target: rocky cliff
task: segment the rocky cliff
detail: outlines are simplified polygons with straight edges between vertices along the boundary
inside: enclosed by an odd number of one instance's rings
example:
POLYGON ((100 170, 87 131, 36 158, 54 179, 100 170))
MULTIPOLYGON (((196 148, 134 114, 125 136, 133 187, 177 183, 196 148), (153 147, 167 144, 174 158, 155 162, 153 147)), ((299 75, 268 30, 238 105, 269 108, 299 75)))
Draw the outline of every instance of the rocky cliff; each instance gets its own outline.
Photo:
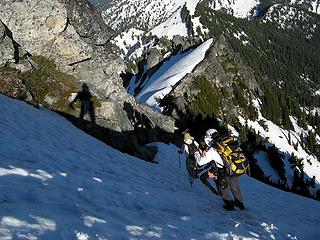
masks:
MULTIPOLYGON (((152 127, 165 132, 174 132, 174 122, 171 118, 162 116, 143 105, 137 103, 134 98, 127 94, 123 87, 122 80, 118 75, 126 68, 120 58, 114 53, 113 48, 109 41, 113 34, 113 30, 105 25, 98 10, 86 0, 65 0, 43 1, 34 0, 26 1, 15 1, 3 0, 0 4, 0 65, 2 74, 13 73, 8 77, 2 77, 0 86, 3 93, 17 97, 30 99, 33 94, 24 85, 24 79, 25 73, 34 73, 40 63, 34 59, 46 59, 53 62, 52 65, 67 76, 71 76, 76 88, 69 86, 70 90, 77 91, 84 82, 88 84, 92 92, 99 100, 99 106, 97 110, 97 121, 99 125, 114 132, 131 132, 135 130, 135 125, 138 120, 131 116, 129 110, 144 116, 152 123, 152 127), (13 81, 8 79, 15 79, 15 86, 20 86, 20 94, 10 92, 10 87, 13 81), (14 78, 15 74, 20 77, 14 78)), ((34 99, 44 105, 50 105, 54 98, 46 96, 43 101, 34 99)), ((68 84, 60 84, 57 90, 63 91, 68 84)), ((40 77, 38 81, 45 80, 40 77)), ((50 80, 44 79, 51 84, 50 80)), ((74 111, 72 114, 78 115, 74 111)))

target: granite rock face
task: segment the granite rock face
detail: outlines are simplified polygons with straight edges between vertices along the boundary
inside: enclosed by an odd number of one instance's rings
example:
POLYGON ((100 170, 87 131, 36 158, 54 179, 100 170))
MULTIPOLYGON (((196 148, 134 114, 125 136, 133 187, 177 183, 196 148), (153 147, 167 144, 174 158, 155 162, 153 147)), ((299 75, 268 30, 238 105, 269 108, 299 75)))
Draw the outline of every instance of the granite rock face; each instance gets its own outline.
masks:
POLYGON ((136 102, 134 98, 127 93, 123 86, 122 80, 119 75, 125 70, 125 66, 121 59, 114 53, 113 47, 109 41, 114 34, 113 30, 105 25, 100 13, 93 5, 86 0, 60 0, 46 1, 35 0, 23 1, 1 0, 0 5, 0 55, 0 68, 6 66, 25 72, 37 67, 30 56, 43 56, 54 61, 60 71, 73 76, 80 87, 83 82, 87 83, 92 93, 99 98, 101 105, 96 112, 98 124, 115 132, 135 131, 135 124, 130 117, 124 106, 128 103, 134 111, 144 115, 153 123, 154 127, 166 132, 174 132, 175 124, 173 119, 155 112, 148 107, 136 102))
POLYGON ((107 43, 110 38, 113 34, 112 30, 99 21, 99 15, 95 7, 86 1, 81 0, 75 1, 5 1, 1 3, 0 14, 2 22, 12 31, 14 40, 30 54, 44 56, 53 60, 57 63, 60 69, 66 73, 74 75, 79 82, 88 82, 96 93, 101 97, 105 97, 111 95, 111 93, 117 93, 118 98, 121 91, 121 80, 118 76, 119 72, 123 71, 124 67, 121 61, 112 51, 107 43))

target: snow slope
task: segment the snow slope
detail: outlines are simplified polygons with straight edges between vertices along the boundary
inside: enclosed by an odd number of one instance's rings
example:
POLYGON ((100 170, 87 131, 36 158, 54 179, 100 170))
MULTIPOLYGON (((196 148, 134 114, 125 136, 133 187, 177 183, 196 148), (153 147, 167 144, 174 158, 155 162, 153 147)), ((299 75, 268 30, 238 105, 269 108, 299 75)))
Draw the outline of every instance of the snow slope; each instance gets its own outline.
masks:
POLYGON ((132 28, 125 31, 123 32, 119 35, 114 38, 113 42, 117 45, 119 49, 123 51, 124 55, 128 53, 128 49, 132 48, 135 45, 139 43, 140 39, 140 35, 141 35, 145 32, 137 29, 132 28))
MULTIPOLYGON (((297 157, 303 159, 304 169, 304 173, 311 179, 314 175, 316 182, 317 188, 312 190, 314 194, 320 187, 320 163, 315 156, 309 154, 301 147, 300 140, 300 136, 302 133, 306 137, 307 132, 298 126, 296 121, 292 116, 290 118, 294 127, 294 131, 290 131, 283 129, 272 122, 266 119, 261 115, 260 108, 260 104, 259 100, 253 100, 254 104, 257 108, 259 115, 258 119, 256 121, 246 120, 241 117, 239 119, 242 125, 246 125, 254 130, 258 134, 262 137, 268 140, 269 143, 274 145, 279 151, 285 154, 284 158, 284 162, 286 169, 286 176, 288 181, 288 185, 291 186, 293 179, 293 171, 289 162, 289 158, 292 153, 297 157), (260 125, 260 122, 263 121, 266 126, 266 128, 260 125), (296 150, 293 146, 295 144, 298 146, 296 150)), ((260 164, 258 165, 264 170, 266 175, 271 177, 274 181, 278 176, 278 174, 275 174, 270 170, 270 166, 267 166, 266 161, 264 156, 257 154, 257 159, 260 164)))
POLYGON ((185 5, 192 14, 194 13, 197 4, 200 0, 178 0, 180 1, 172 0, 113 0, 110 4, 106 5, 103 11, 103 16, 105 20, 108 25, 115 29, 126 27, 133 27, 143 29, 151 29, 161 23, 165 21, 178 9, 185 5))
POLYGON ((152 75, 150 79, 146 80, 140 92, 136 97, 139 101, 144 102, 148 105, 156 109, 159 109, 157 99, 161 99, 171 91, 173 86, 181 80, 185 75, 189 73, 204 59, 206 51, 208 50, 213 40, 214 39, 209 39, 196 48, 183 53, 180 53, 172 57, 160 67, 160 68, 156 73, 152 75))
POLYGON ((231 11, 232 15, 239 18, 245 18, 250 16, 251 15, 250 13, 259 3, 259 1, 257 0, 235 0, 231 1, 227 0, 214 0, 212 4, 210 5, 212 9, 217 10, 219 10, 223 8, 232 10, 231 11))
POLYGON ((46 109, 37 109, 23 102, 0 95, 0 186, 0 239, 107 239, 318 239, 320 235, 320 203, 270 187, 247 177, 242 178, 241 185, 243 189, 247 210, 243 212, 227 212, 223 210, 221 200, 214 196, 197 181, 191 188, 187 181, 182 158, 180 170, 176 146, 159 143, 158 164, 151 164, 119 152, 80 131, 62 117, 46 109))
MULTIPOLYGON (((104 21, 115 30, 123 29, 122 30, 134 27, 140 29, 149 30, 164 22, 174 14, 177 10, 185 5, 187 8, 191 16, 195 15, 196 7, 201 0, 124 0, 114 0, 107 4, 102 6, 104 21)), ((251 11, 259 4, 259 0, 208 0, 208 6, 215 10, 228 9, 228 12, 236 17, 243 18, 249 17, 251 15, 251 11)))
POLYGON ((180 9, 173 13, 173 15, 164 22, 160 24, 150 31, 151 34, 156 36, 159 38, 163 37, 167 37, 168 39, 172 39, 176 35, 187 37, 188 35, 186 25, 182 20, 181 18, 181 14, 180 9))
POLYGON ((288 29, 292 30, 297 29, 302 30, 307 33, 308 38, 311 38, 318 27, 319 21, 315 20, 314 14, 310 14, 310 12, 304 10, 298 7, 293 5, 293 6, 281 4, 274 4, 267 12, 264 17, 263 22, 273 22, 277 24, 279 28, 284 29, 288 29))

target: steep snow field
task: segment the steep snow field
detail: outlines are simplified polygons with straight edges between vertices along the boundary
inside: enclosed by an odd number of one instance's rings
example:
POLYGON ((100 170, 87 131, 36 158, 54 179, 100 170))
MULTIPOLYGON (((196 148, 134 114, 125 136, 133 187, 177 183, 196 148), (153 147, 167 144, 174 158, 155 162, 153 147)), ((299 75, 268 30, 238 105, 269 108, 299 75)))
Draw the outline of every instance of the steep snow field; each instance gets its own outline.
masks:
POLYGON ((173 15, 164 22, 160 24, 150 31, 151 34, 156 36, 159 38, 163 37, 167 37, 169 39, 173 39, 174 36, 177 35, 185 37, 189 36, 188 35, 186 25, 182 20, 181 18, 181 14, 180 9, 173 13, 173 15))
POLYGON ((165 21, 178 9, 185 5, 192 15, 195 11, 196 5, 198 4, 199 0, 136 0, 114 0, 107 7, 103 12, 103 16, 107 24, 113 28, 116 29, 123 27, 123 25, 127 26, 135 22, 136 25, 133 27, 140 28, 145 28, 150 29, 161 23, 165 21))
POLYGON ((197 181, 191 188, 187 181, 182 158, 180 168, 176 146, 157 143, 159 150, 157 157, 158 164, 151 164, 119 152, 80 131, 62 117, 46 109, 37 109, 23 102, 0 95, 0 228, 0 239, 118 239, 320 239, 320 203, 316 201, 281 191, 244 176, 240 182, 248 209, 244 211, 227 212, 222 209, 222 202, 197 181))
MULTIPOLYGON (((181 80, 185 75, 189 73, 204 59, 206 51, 207 51, 212 43, 213 39, 209 39, 196 48, 183 53, 180 53, 172 57, 167 61, 163 64, 157 72, 151 76, 151 78, 146 80, 140 92, 136 97, 139 101, 144 102, 148 105, 156 109, 160 109, 158 105, 157 99, 161 99, 171 91, 173 86, 181 80)), ((131 89, 134 83, 131 83, 131 89)))
MULTIPOLYGON (((103 16, 106 23, 114 29, 133 27, 149 30, 166 21, 180 8, 181 9, 185 4, 191 16, 195 15, 196 7, 201 0, 124 0, 114 0, 102 7, 103 11, 103 16)), ((217 10, 224 8, 229 10, 230 14, 234 15, 235 17, 244 18, 251 16, 251 11, 259 4, 259 0, 218 0, 214 1, 209 1, 209 5, 212 9, 217 10)))
POLYGON ((239 18, 245 18, 250 16, 250 12, 258 5, 259 1, 257 0, 237 0, 231 1, 227 0, 224 0, 220 1, 215 1, 211 4, 211 8, 215 10, 219 10, 223 8, 230 9, 232 10, 232 15, 239 18))
MULTIPOLYGON (((269 143, 274 145, 280 151, 284 154, 284 161, 286 173, 287 180, 290 187, 292 186, 293 178, 293 170, 289 161, 290 154, 294 154, 297 158, 303 159, 304 169, 305 174, 310 178, 308 179, 315 177, 316 183, 316 188, 310 189, 313 194, 320 188, 320 163, 315 156, 308 154, 301 146, 300 139, 300 135, 306 136, 308 132, 297 125, 297 120, 291 116, 290 119, 294 127, 294 131, 290 131, 283 129, 272 122, 266 119, 261 115, 260 108, 260 104, 258 100, 254 100, 254 104, 257 108, 259 115, 258 119, 256 121, 246 120, 240 117, 238 118, 243 125, 247 125, 251 128, 257 133, 264 138, 268 140, 269 143), (261 127, 260 121, 264 121, 267 128, 261 127), (292 146, 295 144, 297 145, 297 150, 292 146)), ((262 169, 265 172, 266 176, 270 176, 272 180, 278 180, 278 174, 271 170, 269 164, 266 163, 270 162, 262 155, 258 153, 257 158, 259 165, 262 169)), ((315 130, 310 128, 313 132, 315 130)), ((319 143, 319 136, 317 140, 319 143)))

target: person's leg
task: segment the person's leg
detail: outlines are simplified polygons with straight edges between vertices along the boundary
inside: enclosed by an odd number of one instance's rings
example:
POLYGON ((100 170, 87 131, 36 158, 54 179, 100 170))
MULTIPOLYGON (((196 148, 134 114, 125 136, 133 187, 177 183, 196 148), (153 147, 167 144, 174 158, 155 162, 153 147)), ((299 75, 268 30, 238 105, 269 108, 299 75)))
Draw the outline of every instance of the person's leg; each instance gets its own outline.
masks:
POLYGON ((239 180, 240 176, 233 176, 229 178, 230 182, 230 189, 234 197, 234 205, 244 211, 245 207, 243 203, 243 199, 241 191, 239 185, 239 180))
POLYGON ((191 169, 193 165, 193 161, 190 157, 186 157, 186 159, 185 163, 186 169, 188 172, 189 173, 190 173, 190 169, 191 169))
POLYGON ((194 160, 189 157, 187 157, 186 160, 186 169, 188 173, 188 179, 190 184, 192 185, 193 182, 195 178, 198 178, 197 173, 194 167, 194 160))
POLYGON ((84 116, 87 112, 88 114, 89 108, 89 102, 87 101, 81 101, 81 106, 80 119, 84 120, 83 119, 84 116))
POLYGON ((229 186, 225 188, 221 188, 221 185, 220 188, 220 192, 222 199, 224 203, 224 204, 223 208, 227 210, 228 211, 230 211, 234 210, 234 207, 232 198, 229 192, 229 186))
POLYGON ((218 179, 216 183, 217 183, 218 189, 224 203, 224 204, 223 208, 229 211, 235 210, 234 209, 234 207, 233 200, 230 193, 230 187, 225 178, 222 178, 218 179))
POLYGON ((86 108, 85 110, 85 105, 82 101, 81 104, 81 108, 79 118, 82 123, 85 114, 86 108))
POLYGON ((90 118, 92 123, 95 124, 95 113, 93 104, 91 101, 89 109, 90 118))
POLYGON ((208 172, 210 172, 208 171, 204 173, 200 176, 200 178, 201 182, 212 191, 212 193, 218 196, 219 195, 216 189, 209 183, 208 178, 209 180, 209 176, 208 172))

